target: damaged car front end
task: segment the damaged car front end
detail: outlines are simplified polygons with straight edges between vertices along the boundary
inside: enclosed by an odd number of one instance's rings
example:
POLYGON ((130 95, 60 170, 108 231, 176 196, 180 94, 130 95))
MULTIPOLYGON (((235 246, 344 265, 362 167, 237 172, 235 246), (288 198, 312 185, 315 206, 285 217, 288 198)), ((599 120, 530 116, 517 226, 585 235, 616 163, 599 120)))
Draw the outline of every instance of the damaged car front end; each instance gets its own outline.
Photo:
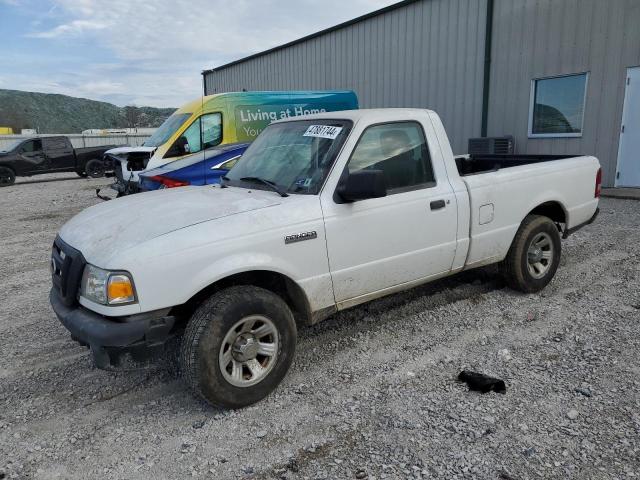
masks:
POLYGON ((118 197, 139 192, 139 172, 143 171, 147 166, 157 147, 127 147, 111 149, 104 154, 105 162, 113 166, 113 174, 115 182, 109 187, 116 192, 118 197))

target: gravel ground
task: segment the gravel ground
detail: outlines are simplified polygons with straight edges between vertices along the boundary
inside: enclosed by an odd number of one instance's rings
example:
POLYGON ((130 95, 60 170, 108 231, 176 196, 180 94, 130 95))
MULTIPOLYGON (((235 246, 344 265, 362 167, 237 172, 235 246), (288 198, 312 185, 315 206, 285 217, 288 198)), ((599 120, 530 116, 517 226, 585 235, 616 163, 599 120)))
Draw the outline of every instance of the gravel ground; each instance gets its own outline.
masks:
POLYGON ((599 221, 565 241, 561 266, 553 282, 540 294, 524 295, 506 289, 497 276, 485 271, 471 272, 343 312, 318 325, 300 330, 296 361, 282 385, 265 401, 240 411, 214 410, 192 396, 167 365, 114 373, 93 368, 87 350, 74 343, 48 306, 50 246, 59 227, 74 214, 97 201, 93 192, 105 180, 88 180, 59 175, 24 181, 0 191, 0 473, 0 478, 266 478, 338 479, 347 478, 631 478, 640 475, 640 202, 603 199, 599 221), (507 394, 470 392, 454 378, 463 367, 502 377, 507 382, 507 394))

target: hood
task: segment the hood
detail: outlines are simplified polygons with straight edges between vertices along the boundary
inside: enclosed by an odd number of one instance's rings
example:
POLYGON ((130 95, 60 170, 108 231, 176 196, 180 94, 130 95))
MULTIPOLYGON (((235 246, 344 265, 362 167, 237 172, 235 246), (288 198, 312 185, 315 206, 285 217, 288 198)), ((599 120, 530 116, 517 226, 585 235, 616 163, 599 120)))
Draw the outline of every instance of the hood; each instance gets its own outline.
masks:
POLYGON ((152 239, 186 227, 228 216, 275 206, 281 204, 281 198, 271 191, 253 190, 250 194, 248 190, 237 188, 204 187, 184 187, 137 194, 102 203, 88 208, 68 221, 60 231, 60 237, 71 246, 81 251, 87 261, 103 268, 115 268, 107 263, 113 255, 152 239))
POLYGON ((138 147, 119 147, 111 149, 106 151, 105 154, 118 155, 126 154, 134 152, 147 153, 151 153, 155 151, 157 147, 148 147, 140 146, 138 147))

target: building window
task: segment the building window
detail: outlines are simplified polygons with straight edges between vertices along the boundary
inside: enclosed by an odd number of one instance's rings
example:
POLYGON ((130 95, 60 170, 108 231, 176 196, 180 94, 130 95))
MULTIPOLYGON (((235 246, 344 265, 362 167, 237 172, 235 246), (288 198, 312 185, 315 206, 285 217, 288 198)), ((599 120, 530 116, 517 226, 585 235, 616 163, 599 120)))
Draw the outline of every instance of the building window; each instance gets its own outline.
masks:
POLYGON ((577 137, 582 136, 583 123, 587 84, 587 73, 532 80, 529 126, 529 137, 577 137))

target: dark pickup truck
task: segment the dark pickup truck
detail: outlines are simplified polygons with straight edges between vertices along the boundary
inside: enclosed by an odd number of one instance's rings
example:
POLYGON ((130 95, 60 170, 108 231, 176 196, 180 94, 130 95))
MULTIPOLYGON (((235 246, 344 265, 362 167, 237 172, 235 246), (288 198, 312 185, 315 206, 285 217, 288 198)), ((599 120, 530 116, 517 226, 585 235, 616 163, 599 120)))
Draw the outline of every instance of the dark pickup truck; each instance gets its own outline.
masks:
POLYGON ((115 147, 115 145, 74 149, 69 139, 64 136, 44 136, 35 138, 18 139, 5 150, 0 150, 0 187, 11 185, 15 182, 16 176, 29 176, 48 173, 75 172, 81 177, 90 176, 94 178, 103 176, 109 167, 102 159, 104 152, 115 147))

